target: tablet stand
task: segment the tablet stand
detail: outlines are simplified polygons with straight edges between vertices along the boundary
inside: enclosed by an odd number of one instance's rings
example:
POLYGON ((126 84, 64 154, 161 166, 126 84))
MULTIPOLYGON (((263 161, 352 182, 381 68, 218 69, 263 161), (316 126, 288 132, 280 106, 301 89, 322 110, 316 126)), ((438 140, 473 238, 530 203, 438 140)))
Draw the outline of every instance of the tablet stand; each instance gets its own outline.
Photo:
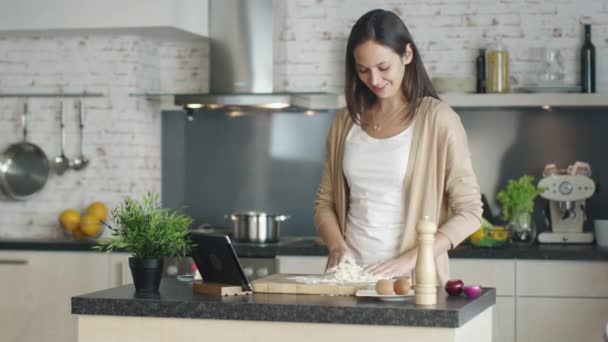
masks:
POLYGON ((213 295, 220 296, 234 296, 247 295, 253 293, 250 291, 244 291, 241 286, 235 285, 224 284, 209 282, 197 281, 192 284, 193 293, 194 292, 201 294, 213 295))

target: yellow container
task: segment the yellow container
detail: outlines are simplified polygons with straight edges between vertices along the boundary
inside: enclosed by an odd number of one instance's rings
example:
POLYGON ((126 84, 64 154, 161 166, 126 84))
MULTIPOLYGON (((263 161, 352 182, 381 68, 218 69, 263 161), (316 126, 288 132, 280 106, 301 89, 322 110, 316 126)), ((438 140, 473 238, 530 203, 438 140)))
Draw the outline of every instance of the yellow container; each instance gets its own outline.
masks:
POLYGON ((509 92, 509 54, 506 48, 499 44, 495 44, 487 49, 486 58, 486 91, 489 93, 505 93, 509 92))

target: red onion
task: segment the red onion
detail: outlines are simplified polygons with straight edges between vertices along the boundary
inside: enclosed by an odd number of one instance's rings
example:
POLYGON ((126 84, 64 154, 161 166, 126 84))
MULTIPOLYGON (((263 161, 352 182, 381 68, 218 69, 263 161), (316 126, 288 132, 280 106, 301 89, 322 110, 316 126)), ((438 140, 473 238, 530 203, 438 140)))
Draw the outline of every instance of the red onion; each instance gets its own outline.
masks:
POLYGON ((471 286, 464 286, 463 289, 464 294, 470 299, 474 299, 478 297, 482 294, 482 290, 481 286, 477 285, 473 285, 471 286))
POLYGON ((445 289, 447 293, 451 296, 458 296, 462 293, 464 284, 461 280, 451 280, 446 283, 445 289))

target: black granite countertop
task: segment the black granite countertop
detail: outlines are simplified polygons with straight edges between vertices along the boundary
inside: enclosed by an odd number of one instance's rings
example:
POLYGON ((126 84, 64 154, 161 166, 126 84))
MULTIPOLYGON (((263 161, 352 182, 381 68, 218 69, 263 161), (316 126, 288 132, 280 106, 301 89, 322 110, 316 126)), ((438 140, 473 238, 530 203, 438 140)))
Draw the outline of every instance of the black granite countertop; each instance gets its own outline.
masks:
MULTIPOLYGON (((466 243, 449 252, 450 258, 501 259, 527 259, 550 260, 571 260, 608 261, 608 247, 602 247, 595 245, 567 245, 563 244, 522 246, 513 245, 497 248, 486 248, 474 247, 466 243)), ((278 256, 327 256, 327 251, 325 246, 320 245, 314 237, 285 237, 281 242, 266 244, 244 243, 234 242, 235 250, 240 257, 261 258, 270 258, 278 256)), ((0 250, 79 251, 91 251, 94 243, 90 241, 52 240, 0 240, 0 250)))
POLYGON ((25 239, 6 239, 4 240, 0 240, 0 251, 5 250, 24 250, 47 251, 92 251, 92 248, 95 242, 87 240, 83 241, 67 240, 37 240, 33 239, 29 240, 25 239))
POLYGON ((608 247, 604 247, 593 245, 540 244, 529 246, 525 246, 511 245, 499 248, 481 248, 466 244, 467 245, 461 245, 448 253, 451 258, 499 259, 562 260, 599 261, 608 261, 608 247))
POLYGON ((265 244, 249 243, 233 242, 233 245, 239 257, 264 257, 287 256, 327 256, 327 248, 319 243, 318 242, 319 240, 313 237, 304 238, 288 237, 277 243, 265 244))
POLYGON ((160 294, 156 295, 139 296, 135 295, 133 286, 129 285, 75 297, 72 297, 72 314, 180 318, 296 322, 403 326, 444 327, 459 327, 496 303, 496 293, 494 288, 485 288, 482 295, 478 299, 470 300, 464 297, 448 297, 444 291, 438 291, 438 304, 427 307, 415 306, 412 296, 401 302, 384 302, 374 298, 363 298, 352 296, 333 296, 277 294, 255 293, 251 295, 226 297, 202 295, 193 293, 190 285, 166 277, 161 283, 160 294))

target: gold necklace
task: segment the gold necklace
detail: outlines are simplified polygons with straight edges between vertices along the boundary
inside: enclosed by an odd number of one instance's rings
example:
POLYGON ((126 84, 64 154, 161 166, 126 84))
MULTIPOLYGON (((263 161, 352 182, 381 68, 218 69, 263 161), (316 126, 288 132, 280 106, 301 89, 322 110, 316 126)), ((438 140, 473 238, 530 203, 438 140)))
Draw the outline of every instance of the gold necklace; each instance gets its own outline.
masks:
POLYGON ((392 113, 384 117, 386 118, 377 124, 374 118, 374 115, 370 115, 372 120, 372 129, 375 131, 377 131, 381 129, 381 125, 385 123, 390 119, 400 112, 401 110, 407 106, 407 103, 392 113))

